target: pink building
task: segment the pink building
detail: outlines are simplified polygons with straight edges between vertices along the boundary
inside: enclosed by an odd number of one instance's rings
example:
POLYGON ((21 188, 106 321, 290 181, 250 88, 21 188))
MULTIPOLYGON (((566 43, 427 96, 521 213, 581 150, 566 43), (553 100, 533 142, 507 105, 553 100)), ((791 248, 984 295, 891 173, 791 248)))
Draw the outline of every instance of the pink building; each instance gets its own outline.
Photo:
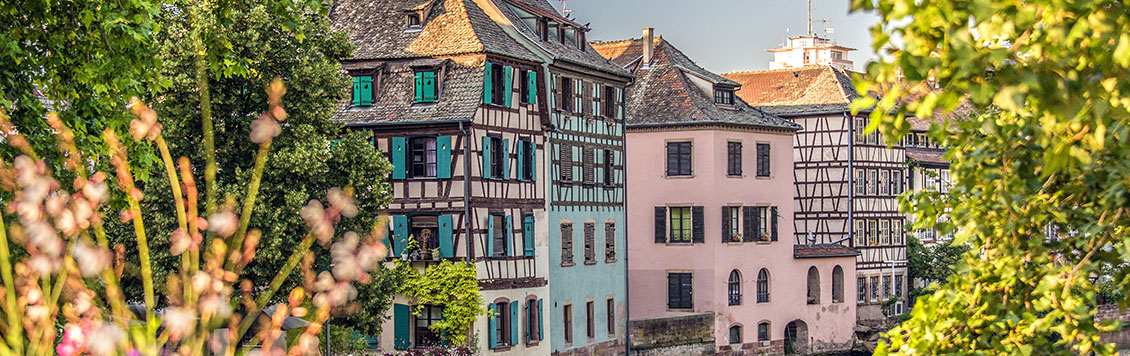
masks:
POLYGON ((854 287, 855 263, 856 250, 840 245, 793 245, 793 136, 801 126, 751 107, 733 94, 739 84, 701 68, 668 42, 651 36, 651 29, 645 29, 644 38, 595 44, 595 50, 635 73, 636 81, 628 87, 627 116, 627 160, 630 318, 634 319, 706 312, 715 312, 715 342, 722 354, 781 354, 788 350, 805 353, 850 349, 856 317, 854 287))

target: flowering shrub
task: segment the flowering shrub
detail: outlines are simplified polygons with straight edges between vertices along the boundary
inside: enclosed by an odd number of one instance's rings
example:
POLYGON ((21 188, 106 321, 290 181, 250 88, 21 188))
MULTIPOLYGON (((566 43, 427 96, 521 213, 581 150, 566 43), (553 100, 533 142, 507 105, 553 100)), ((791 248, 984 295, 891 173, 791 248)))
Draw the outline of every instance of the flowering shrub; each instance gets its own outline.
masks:
MULTIPOLYGON (((68 172, 52 172, 0 109, 0 132, 5 142, 24 153, 12 162, 0 162, 0 189, 14 197, 6 202, 0 224, 0 277, 4 284, 2 307, 7 328, 0 344, 0 354, 112 355, 199 354, 210 349, 214 354, 235 355, 237 345, 263 345, 263 355, 318 353, 319 332, 330 313, 356 297, 355 283, 367 283, 371 272, 386 255, 384 219, 379 219, 368 235, 335 231, 339 223, 358 214, 351 188, 327 190, 325 204, 313 198, 300 212, 309 230, 270 285, 257 286, 240 277, 243 268, 253 261, 262 232, 248 227, 272 139, 282 131, 279 122, 287 117, 281 102, 286 90, 280 79, 267 87, 269 108, 251 123, 250 141, 259 145, 254 172, 238 214, 232 201, 207 216, 201 216, 195 173, 186 156, 174 161, 163 138, 156 113, 135 98, 130 107, 136 118, 130 122, 129 135, 134 141, 148 140, 157 146, 175 201, 177 227, 169 236, 171 254, 180 258, 178 273, 169 278, 163 300, 167 307, 158 311, 144 216, 139 204, 145 195, 135 186, 128 153, 114 130, 103 131, 114 170, 113 178, 102 172, 87 172, 90 161, 84 160, 74 143, 74 133, 53 114, 47 116, 68 172), (117 218, 132 224, 144 293, 140 310, 124 297, 120 287, 126 251, 120 245, 111 247, 103 224, 111 197, 121 196, 126 205, 117 218), (288 317, 303 318, 311 322, 288 351, 275 347, 288 317), (301 264, 304 284, 291 290, 286 301, 261 314, 282 283, 301 264), (316 241, 330 250, 334 269, 314 275, 310 248, 316 241), (73 176, 73 182, 60 182, 54 177, 73 176), (57 335, 56 320, 63 324, 61 338, 57 335), (253 324, 258 324, 254 334, 248 334, 253 324)), ((204 142, 211 142, 211 130, 204 130, 204 142)))
POLYGON ((384 353, 384 356, 471 356, 475 354, 468 347, 458 347, 450 348, 434 347, 432 348, 426 348, 410 349, 398 354, 388 353, 384 353))

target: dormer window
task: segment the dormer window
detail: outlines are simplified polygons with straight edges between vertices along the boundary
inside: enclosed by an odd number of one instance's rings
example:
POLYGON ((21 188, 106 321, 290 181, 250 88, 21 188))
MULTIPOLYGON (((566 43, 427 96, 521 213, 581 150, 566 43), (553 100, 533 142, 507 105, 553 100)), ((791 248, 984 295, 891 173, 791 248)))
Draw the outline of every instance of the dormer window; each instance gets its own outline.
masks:
POLYGON ((549 22, 545 19, 538 19, 537 24, 536 30, 539 37, 542 41, 549 41, 549 22))
POLYGON ((373 75, 359 75, 353 77, 353 82, 352 105, 355 106, 371 106, 373 103, 373 75))
POLYGON ((586 35, 584 31, 579 29, 576 32, 576 44, 577 48, 583 51, 586 49, 586 41, 585 39, 586 35))
POLYGON ((715 88, 714 97, 715 104, 734 105, 734 91, 731 89, 715 88))
POLYGON ((418 70, 414 72, 415 103, 433 103, 437 101, 438 93, 436 79, 436 71, 430 68, 425 70, 418 70))
POLYGON ((405 31, 410 32, 418 31, 422 29, 422 13, 413 11, 406 14, 405 17, 406 28, 405 31))

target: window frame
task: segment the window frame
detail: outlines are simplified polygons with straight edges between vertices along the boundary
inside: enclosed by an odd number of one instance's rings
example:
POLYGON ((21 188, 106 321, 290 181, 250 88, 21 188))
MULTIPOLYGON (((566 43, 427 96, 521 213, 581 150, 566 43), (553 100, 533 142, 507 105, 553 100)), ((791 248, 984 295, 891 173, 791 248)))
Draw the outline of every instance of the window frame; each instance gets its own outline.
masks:
POLYGON ((727 287, 728 305, 731 306, 741 305, 742 301, 741 284, 741 274, 739 270, 733 269, 729 275, 727 282, 727 287))
POLYGON ((862 304, 866 303, 868 295, 867 292, 867 277, 857 277, 857 304, 862 304))
POLYGON ((520 137, 517 139, 518 145, 517 149, 522 151, 521 157, 523 158, 522 167, 522 172, 518 172, 518 178, 522 181, 532 181, 537 179, 534 179, 536 159, 535 154, 536 150, 534 149, 535 145, 533 141, 530 137, 520 137))
POLYGON ((502 213, 489 213, 490 218, 494 224, 494 234, 492 244, 493 249, 489 252, 491 257, 507 257, 507 245, 509 242, 507 239, 507 233, 505 225, 505 215, 502 213))
POLYGON ((735 100, 734 97, 734 90, 724 88, 714 87, 714 103, 722 105, 734 105, 735 100))
POLYGON ((738 141, 727 141, 727 176, 738 177, 742 176, 742 142, 738 141))
POLYGON ((406 157, 408 168, 406 174, 408 178, 419 179, 434 179, 437 177, 438 165, 438 147, 437 136, 433 135, 418 135, 407 137, 407 142, 408 152, 406 157), (416 156, 417 150, 416 143, 424 140, 424 145, 422 149, 423 155, 423 162, 416 162, 416 156), (417 165, 422 165, 424 173, 418 175, 416 172, 417 165), (430 149, 426 146, 429 141, 432 146, 430 149), (427 172, 429 167, 433 172, 429 175, 427 172))
POLYGON ((678 141, 670 141, 666 142, 666 177, 693 177, 693 141, 687 140, 682 140, 678 141), (672 168, 672 163, 676 164, 672 168))
POLYGON ((432 78, 432 84, 430 88, 426 85, 420 89, 423 92, 430 89, 432 95, 431 100, 426 100, 426 94, 422 94, 420 100, 413 100, 413 104, 429 104, 437 102, 440 94, 439 75, 440 71, 433 67, 425 67, 421 68, 417 68, 413 70, 414 76, 426 76, 426 73, 430 73, 432 78))
POLYGON ((504 176, 504 171, 503 160, 508 158, 503 154, 504 143, 501 135, 493 134, 488 136, 490 137, 491 153, 492 157, 490 162, 491 176, 491 180, 503 180, 504 176))
POLYGON ((571 112, 574 110, 573 105, 573 97, 574 93, 573 82, 574 79, 564 76, 558 76, 559 80, 558 87, 558 93, 560 96, 560 100, 557 100, 556 108, 558 111, 571 112))
POLYGON ((757 303, 769 303, 771 300, 771 275, 767 269, 768 268, 763 268, 758 271, 757 286, 757 303))
POLYGON ((595 236, 595 221, 583 221, 584 263, 586 265, 591 265, 596 264, 595 249, 596 249, 595 236))
POLYGON ((743 234, 742 223, 743 218, 742 213, 742 206, 724 206, 723 208, 729 212, 729 219, 723 229, 729 229, 729 238, 727 242, 740 242, 744 241, 742 234, 743 234))
POLYGON ((574 342, 573 327, 573 304, 570 302, 566 302, 563 306, 562 310, 563 316, 563 328, 564 333, 563 336, 565 344, 571 344, 574 342))
POLYGON ((442 315, 443 307, 439 306, 421 304, 415 306, 417 313, 412 313, 413 324, 412 328, 414 333, 412 340, 413 344, 413 348, 421 348, 430 346, 434 346, 443 342, 443 338, 441 334, 437 334, 428 327, 431 325, 442 320, 442 315), (427 344, 420 338, 428 336, 429 333, 435 338, 437 344, 427 344), (433 309, 438 309, 440 316, 436 319, 431 319, 433 309), (422 329, 420 324, 422 319, 427 324, 422 329), (420 312, 419 308, 425 308, 425 312, 420 312), (422 334, 421 329, 425 330, 422 334))
POLYGON ((870 279, 870 301, 873 303, 880 301, 878 297, 879 292, 878 287, 879 289, 879 278, 875 276, 870 276, 869 281, 870 279))
POLYGON ((693 243, 693 210, 691 206, 673 206, 668 208, 668 243, 693 243), (677 231, 675 225, 676 219, 676 210, 679 211, 679 227, 677 231), (679 238, 676 238, 676 231, 680 232, 679 238))
POLYGON ((758 341, 763 342, 770 341, 771 331, 770 322, 766 321, 758 322, 758 341))
POLYGON ((531 70, 526 69, 522 68, 518 68, 519 94, 519 103, 524 105, 529 104, 529 89, 528 74, 531 70))
POLYGON ((538 329, 538 320, 539 318, 537 304, 538 300, 533 297, 529 297, 526 301, 526 332, 527 336, 526 341, 526 345, 536 345, 541 339, 537 337, 540 331, 538 329))
POLYGON ((586 300, 586 338, 590 340, 595 339, 596 335, 595 316, 595 302, 592 300, 586 300))
POLYGON ((603 159, 603 184, 607 187, 614 187, 615 183, 613 182, 615 178, 614 175, 615 171, 614 170, 615 151, 607 149, 601 151, 604 156, 603 159))
POLYGON ((614 263, 616 260, 616 225, 615 221, 605 221, 605 263, 614 263))
POLYGON ((513 335, 510 335, 511 328, 510 323, 513 322, 510 318, 510 302, 506 300, 502 301, 496 301, 494 304, 499 313, 498 320, 495 324, 496 328, 495 333, 497 338, 496 343, 496 348, 503 348, 514 345, 513 340, 513 335))
POLYGON ((562 255, 561 262, 561 266, 565 267, 571 266, 575 265, 573 244, 574 240, 573 233, 573 225, 572 221, 563 221, 559 223, 561 242, 562 255))
POLYGON ((438 214, 415 214, 409 216, 408 229, 410 234, 416 241, 418 245, 418 251, 423 259, 431 259, 438 256, 430 256, 432 250, 439 248, 438 214), (428 240, 423 240, 423 233, 417 233, 418 228, 417 225, 424 223, 422 218, 430 218, 435 222, 429 226, 420 226, 419 229, 428 228, 432 228, 432 234, 428 240))
POLYGON ((606 300, 606 324, 608 335, 612 336, 616 334, 616 308, 615 301, 614 297, 608 297, 606 300))
POLYGON ((694 306, 693 299, 693 273, 682 271, 667 271, 667 310, 693 310, 694 306), (672 295, 672 282, 678 283, 674 290, 679 296, 672 295))
POLYGON ((771 145, 768 143, 756 143, 757 167, 757 177, 771 177, 771 145))
POLYGON ((729 329, 729 345, 738 345, 742 344, 742 326, 739 324, 734 324, 729 329))

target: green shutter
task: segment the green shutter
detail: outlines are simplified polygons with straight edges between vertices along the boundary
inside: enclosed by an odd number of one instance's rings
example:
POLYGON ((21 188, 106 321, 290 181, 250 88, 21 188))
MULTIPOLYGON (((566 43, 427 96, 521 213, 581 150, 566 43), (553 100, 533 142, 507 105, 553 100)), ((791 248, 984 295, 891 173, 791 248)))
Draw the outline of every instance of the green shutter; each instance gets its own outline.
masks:
POLYGON ((517 345, 516 340, 518 336, 519 332, 519 308, 518 301, 511 301, 510 306, 510 325, 511 329, 510 333, 511 337, 510 338, 511 344, 517 345))
POLYGON ((505 222, 506 251, 506 256, 513 256, 513 238, 512 219, 512 215, 506 215, 504 220, 505 222))
POLYGON ((361 103, 361 98, 360 77, 353 77, 353 91, 352 106, 359 106, 361 103))
POLYGON ((492 75, 492 63, 486 62, 484 66, 484 79, 483 94, 483 98, 482 102, 486 104, 492 103, 492 82, 493 84, 492 75))
POLYGON ((406 215, 393 215, 393 250, 394 258, 399 258, 405 250, 404 250, 408 242, 408 220, 406 215))
POLYGON ((364 106, 368 106, 372 105, 373 95, 372 82, 373 80, 371 76, 361 76, 360 79, 360 105, 364 106))
POLYGON ((392 179, 406 179, 406 138, 402 137, 393 137, 391 140, 391 147, 392 163, 394 167, 392 174, 392 179))
POLYGON ((481 150, 482 154, 482 177, 486 179, 491 179, 491 158, 492 154, 491 141, 491 137, 487 136, 482 136, 482 146, 481 150))
POLYGON ((498 345, 497 346, 496 323, 497 325, 499 315, 498 314, 497 305, 492 303, 488 305, 489 312, 487 317, 488 319, 488 349, 496 349, 498 345))
POLYGON ((487 237, 486 246, 487 250, 485 256, 490 257, 494 256, 494 250, 493 246, 494 242, 494 221, 492 215, 487 215, 487 237))
POLYGON ((534 257, 535 253, 534 219, 532 215, 523 216, 523 226, 524 248, 524 256, 534 257))
POLYGON ((452 215, 441 215, 438 217, 439 233, 439 244, 440 256, 444 258, 454 258, 453 224, 453 219, 452 215))
POLYGON ((506 65, 503 70, 503 105, 506 107, 511 107, 512 93, 512 67, 506 65))
POLYGON ((427 103, 435 102, 437 97, 436 74, 437 73, 429 71, 430 72, 422 72, 423 91, 422 94, 422 102, 429 102, 427 103))
POLYGON ((537 154, 536 143, 530 141, 528 143, 530 147, 531 156, 530 160, 531 164, 530 171, 530 175, 529 179, 532 181, 536 181, 537 173, 536 167, 538 166, 537 159, 538 155, 537 154))
POLYGON ((528 83, 528 99, 527 99, 530 104, 537 104, 537 76, 536 71, 530 70, 527 75, 528 83))
POLYGON ((507 180, 511 179, 510 178, 509 162, 511 161, 509 153, 509 139, 503 139, 502 142, 502 179, 507 180))
POLYGON ((398 350, 406 350, 411 346, 410 329, 410 310, 408 305, 402 304, 394 304, 393 308, 394 330, 394 348, 398 350))
POLYGON ((423 72, 415 72, 414 81, 415 95, 414 102, 420 103, 424 101, 424 85, 423 72))
POLYGON ((452 143, 452 136, 438 136, 436 139, 436 145, 437 149, 436 156, 436 162, 437 166, 436 171, 436 178, 447 179, 452 177, 451 157, 452 143))
POLYGON ((543 324, 542 299, 537 299, 537 308, 538 340, 544 340, 543 333, 544 327, 543 329, 543 324))
POLYGON ((521 181, 528 180, 528 177, 525 176, 524 165, 525 167, 525 153, 526 141, 522 140, 518 140, 518 145, 516 148, 517 153, 516 168, 516 176, 517 180, 521 181))

